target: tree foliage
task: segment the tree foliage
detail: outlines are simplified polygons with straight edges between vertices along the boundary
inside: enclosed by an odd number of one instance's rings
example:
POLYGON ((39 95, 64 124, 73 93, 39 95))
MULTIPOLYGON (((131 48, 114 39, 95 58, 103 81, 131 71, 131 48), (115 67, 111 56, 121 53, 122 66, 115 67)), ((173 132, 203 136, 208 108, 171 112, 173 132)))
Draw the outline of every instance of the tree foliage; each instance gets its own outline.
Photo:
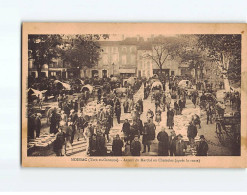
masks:
POLYGON ((179 56, 181 51, 184 46, 185 42, 185 40, 180 37, 171 37, 157 36, 159 37, 155 37, 152 43, 153 47, 153 50, 152 54, 145 54, 144 57, 152 59, 159 68, 162 73, 163 66, 168 59, 173 59, 177 56, 179 56))
POLYGON ((66 40, 64 45, 63 48, 63 53, 62 57, 65 61, 69 62, 72 67, 79 67, 80 69, 83 67, 91 67, 95 65, 97 65, 98 62, 100 57, 100 53, 102 50, 100 47, 99 43, 97 41, 101 39, 108 39, 110 35, 104 34, 87 34, 85 35, 70 35, 66 36, 65 40, 66 40))
POLYGON ((228 72, 228 75, 233 75, 231 76, 236 77, 232 79, 238 79, 241 75, 241 35, 239 34, 218 34, 214 35, 210 34, 211 35, 197 35, 198 39, 198 46, 202 49, 206 51, 207 51, 209 57, 217 63, 218 63, 219 67, 223 70, 228 72))
POLYGON ((186 49, 186 48, 182 51, 180 55, 181 61, 181 63, 185 63, 189 64, 189 68, 195 70, 195 78, 198 79, 199 77, 202 78, 203 77, 202 72, 202 71, 204 67, 205 61, 207 60, 203 51, 202 51, 196 47, 191 47, 186 49), (198 70, 201 70, 201 75, 199 75, 198 76, 198 70))
POLYGON ((28 38, 28 49, 30 53, 30 58, 32 58, 34 63, 34 65, 37 69, 38 75, 39 78, 43 65, 45 64, 49 65, 53 58, 55 58, 59 56, 60 54, 59 44, 60 46, 62 42, 62 38, 61 35, 57 35, 55 34, 53 35, 29 35, 28 38))
POLYGON ((38 73, 38 77, 40 77, 42 68, 45 63, 49 66, 53 59, 57 58, 61 58, 62 60, 66 61, 73 67, 77 67, 82 68, 83 66, 90 67, 97 64, 100 54, 101 49, 97 41, 101 39, 106 39, 110 36, 106 34, 97 34, 75 35, 61 35, 63 34, 55 35, 50 34, 48 35, 29 35, 28 40, 28 49, 30 52, 30 56, 34 61, 34 65, 37 69, 38 73))

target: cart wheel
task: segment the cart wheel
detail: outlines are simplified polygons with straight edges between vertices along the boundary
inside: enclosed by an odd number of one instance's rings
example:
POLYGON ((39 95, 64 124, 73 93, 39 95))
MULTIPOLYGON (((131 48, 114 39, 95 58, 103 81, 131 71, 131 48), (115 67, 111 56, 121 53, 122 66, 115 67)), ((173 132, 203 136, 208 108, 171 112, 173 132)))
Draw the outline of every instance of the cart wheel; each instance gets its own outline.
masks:
POLYGON ((216 133, 220 143, 221 143, 224 147, 225 143, 226 136, 224 132, 221 124, 220 123, 216 123, 216 133))

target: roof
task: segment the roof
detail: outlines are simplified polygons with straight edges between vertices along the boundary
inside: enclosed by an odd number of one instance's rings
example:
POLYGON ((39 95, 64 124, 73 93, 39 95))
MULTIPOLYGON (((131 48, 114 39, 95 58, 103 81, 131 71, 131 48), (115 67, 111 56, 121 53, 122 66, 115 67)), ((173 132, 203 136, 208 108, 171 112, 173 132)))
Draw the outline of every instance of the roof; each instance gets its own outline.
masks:
POLYGON ((137 45, 138 43, 137 37, 129 37, 131 38, 127 38, 120 42, 122 43, 119 44, 124 45, 137 45))
POLYGON ((138 50, 152 50, 152 44, 149 42, 144 42, 138 45, 138 50))
POLYGON ((119 45, 121 41, 99 41, 97 42, 101 45, 99 46, 106 46, 119 45))

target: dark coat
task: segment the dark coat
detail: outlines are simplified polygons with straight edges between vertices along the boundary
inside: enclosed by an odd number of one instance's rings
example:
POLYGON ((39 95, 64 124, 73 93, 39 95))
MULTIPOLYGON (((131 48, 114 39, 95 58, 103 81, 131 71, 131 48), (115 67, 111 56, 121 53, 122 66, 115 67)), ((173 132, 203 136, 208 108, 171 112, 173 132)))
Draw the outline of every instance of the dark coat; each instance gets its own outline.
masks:
POLYGON ((124 134, 128 135, 130 132, 130 124, 131 123, 127 122, 128 123, 124 122, 122 128, 122 132, 123 130, 124 134))
POLYGON ((55 113, 53 113, 51 117, 50 130, 51 135, 53 132, 55 134, 57 131, 57 118, 55 113))
POLYGON ((56 137, 56 140, 54 142, 54 150, 55 152, 62 149, 62 147, 65 143, 65 133, 63 132, 59 132, 56 137))
POLYGON ((120 116, 121 114, 121 107, 120 106, 116 106, 115 110, 116 116, 120 116))
POLYGON ((198 146, 197 147, 197 156, 207 156, 208 149, 208 145, 206 141, 200 141, 198 146))
POLYGON ((141 143, 138 141, 132 141, 131 144, 131 148, 130 149, 132 156, 140 156, 141 147, 141 143))
POLYGON ((167 113, 167 124, 168 128, 169 126, 173 126, 174 124, 174 112, 172 110, 168 110, 167 113))
POLYGON ((122 156, 122 153, 123 141, 119 139, 120 140, 116 140, 116 138, 113 142, 112 149, 113 155, 116 156, 122 156))
POLYGON ((169 136, 169 145, 170 153, 175 154, 176 148, 176 143, 178 138, 177 137, 176 135, 175 137, 169 136))
POLYGON ((150 132, 148 128, 149 128, 148 124, 146 123, 145 122, 143 129, 142 136, 143 134, 142 140, 142 144, 147 145, 149 140, 149 138, 147 137, 149 137, 148 133, 150 132))
POLYGON ((195 138, 197 135, 197 127, 195 125, 191 124, 188 126, 187 135, 187 137, 190 138, 195 138))
POLYGON ((29 117, 28 120, 28 137, 32 139, 34 138, 34 133, 35 125, 35 121, 34 117, 29 117))
POLYGON ((97 145, 97 140, 93 140, 91 137, 89 140, 89 150, 90 156, 98 156, 98 153, 97 148, 98 150, 97 145))
POLYGON ((105 143, 105 138, 102 136, 97 136, 96 140, 97 144, 97 154, 100 156, 105 156, 106 154, 107 148, 106 150, 105 143))
POLYGON ((148 126, 148 140, 154 140, 155 138, 155 133, 156 127, 154 123, 149 123, 148 126))
POLYGON ((185 156, 185 152, 182 150, 186 150, 187 149, 187 145, 186 144, 182 139, 180 143, 180 141, 176 141, 176 148, 175 155, 178 156, 185 156))
POLYGON ((138 130, 140 133, 141 134, 142 134, 143 128, 143 124, 141 119, 137 119, 136 123, 137 123, 138 130))
POLYGON ((159 142, 158 147, 158 155, 161 156, 168 156, 169 143, 169 139, 168 134, 164 131, 162 131, 158 133, 157 138, 159 142))
POLYGON ((177 102, 174 102, 174 109, 177 110, 179 109, 179 106, 177 102))

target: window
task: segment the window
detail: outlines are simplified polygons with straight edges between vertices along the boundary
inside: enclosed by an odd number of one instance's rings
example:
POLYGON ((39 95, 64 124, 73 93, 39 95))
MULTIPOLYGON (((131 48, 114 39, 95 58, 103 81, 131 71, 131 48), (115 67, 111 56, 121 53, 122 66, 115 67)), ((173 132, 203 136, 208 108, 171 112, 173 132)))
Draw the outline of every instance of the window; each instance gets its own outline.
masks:
POLYGON ((123 55, 122 58, 122 64, 124 64, 125 66, 126 62, 126 55, 123 55))
POLYGON ((102 58, 104 66, 105 65, 109 64, 108 63, 108 56, 104 54, 102 58))
POLYGON ((174 76, 174 71, 171 71, 171 76, 174 76))
POLYGON ((117 63, 118 61, 118 54, 113 54, 112 57, 112 61, 113 63, 117 63))
POLYGON ((114 53, 117 53, 117 47, 114 47, 113 50, 114 53))
POLYGON ((132 47, 130 47, 131 54, 132 53, 134 53, 136 51, 134 46, 132 47))
POLYGON ((136 62, 135 55, 133 54, 131 54, 131 64, 135 64, 136 62))
POLYGON ((107 53, 108 51, 108 47, 104 47, 103 49, 104 53, 107 53))
POLYGON ((123 47, 122 50, 123 53, 127 53, 127 48, 125 47, 123 47))
POLYGON ((142 69, 142 61, 140 61, 139 65, 139 69, 142 69))

